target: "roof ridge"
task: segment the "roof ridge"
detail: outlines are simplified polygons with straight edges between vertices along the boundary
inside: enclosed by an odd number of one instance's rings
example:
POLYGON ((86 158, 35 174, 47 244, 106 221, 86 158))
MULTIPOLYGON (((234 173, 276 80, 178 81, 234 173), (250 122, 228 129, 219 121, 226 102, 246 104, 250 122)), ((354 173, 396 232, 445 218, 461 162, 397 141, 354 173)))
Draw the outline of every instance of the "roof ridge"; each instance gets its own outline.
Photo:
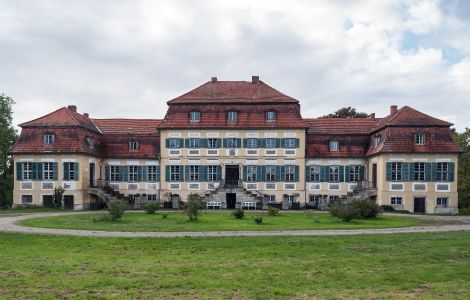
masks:
POLYGON ((20 124, 18 124, 19 127, 23 127, 23 125, 30 123, 31 123, 40 119, 44 118, 57 112, 61 110, 62 109, 66 108, 65 106, 63 107, 61 107, 47 114, 34 119, 26 122, 24 122, 20 124))
MULTIPOLYGON (((68 113, 72 118, 78 126, 83 127, 85 126, 81 126, 80 122, 77 121, 77 120, 70 109, 68 107, 64 107, 68 113)), ((78 115, 78 112, 74 112, 77 113, 78 115)))

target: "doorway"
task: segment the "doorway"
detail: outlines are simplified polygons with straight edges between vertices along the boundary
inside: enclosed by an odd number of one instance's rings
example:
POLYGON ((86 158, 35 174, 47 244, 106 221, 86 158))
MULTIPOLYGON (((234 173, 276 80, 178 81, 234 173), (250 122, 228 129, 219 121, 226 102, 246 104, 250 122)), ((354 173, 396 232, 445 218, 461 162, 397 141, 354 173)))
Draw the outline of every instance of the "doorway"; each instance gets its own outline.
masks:
POLYGON ((236 203, 236 194, 234 193, 226 193, 226 197, 227 209, 235 209, 236 203))
POLYGON ((425 213, 425 198, 423 197, 415 197, 414 200, 414 213, 425 213))
POLYGON ((375 162, 372 166, 372 188, 377 188, 377 165, 375 162))
POLYGON ((73 210, 74 208, 74 196, 72 195, 65 195, 63 199, 64 199, 64 209, 67 210, 73 210))
POLYGON ((95 165, 94 163, 90 163, 89 168, 89 186, 91 187, 95 187, 95 165))
POLYGON ((228 187, 236 187, 238 186, 239 174, 239 166, 237 165, 226 165, 225 170, 225 185, 228 187))

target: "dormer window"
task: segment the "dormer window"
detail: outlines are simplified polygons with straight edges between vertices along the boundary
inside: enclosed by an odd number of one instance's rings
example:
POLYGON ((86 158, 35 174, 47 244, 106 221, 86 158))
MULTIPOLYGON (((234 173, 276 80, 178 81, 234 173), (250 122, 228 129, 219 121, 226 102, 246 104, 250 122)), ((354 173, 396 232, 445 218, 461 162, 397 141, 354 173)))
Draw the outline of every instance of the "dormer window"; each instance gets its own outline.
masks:
POLYGON ((46 144, 54 144, 55 140, 55 134, 51 133, 46 133, 45 135, 44 133, 43 139, 43 143, 46 144))
POLYGON ((93 147, 94 145, 93 137, 89 136, 86 137, 86 142, 89 147, 93 147))
POLYGON ((271 110, 272 111, 266 111, 266 121, 275 121, 276 119, 276 112, 271 110))
POLYGON ((329 150, 332 151, 339 151, 339 141, 337 140, 330 140, 329 143, 329 150))
POLYGON ((381 140, 381 136, 382 135, 378 134, 374 136, 374 147, 376 147, 380 144, 381 140))
POLYGON ((139 142, 135 141, 129 141, 129 150, 132 151, 137 151, 139 147, 139 142))
POLYGON ((198 111, 191 111, 190 114, 190 121, 193 122, 199 122, 200 120, 200 112, 198 111))
POLYGON ((420 132, 421 133, 416 133, 415 136, 415 144, 418 145, 424 145, 425 141, 425 137, 424 133, 420 132))
POLYGON ((235 111, 228 111, 227 116, 227 120, 230 121, 236 121, 237 119, 237 112, 235 111))

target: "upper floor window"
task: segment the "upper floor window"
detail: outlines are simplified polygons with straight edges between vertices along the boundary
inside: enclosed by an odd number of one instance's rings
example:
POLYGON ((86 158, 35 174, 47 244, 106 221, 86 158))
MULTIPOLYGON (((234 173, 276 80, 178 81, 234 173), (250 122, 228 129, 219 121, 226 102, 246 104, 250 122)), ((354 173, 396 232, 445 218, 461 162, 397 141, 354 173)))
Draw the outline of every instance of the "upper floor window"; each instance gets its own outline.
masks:
POLYGON ((276 119, 276 112, 274 111, 266 111, 266 120, 269 121, 275 121, 276 119))
POLYGON ((266 167, 266 181, 269 182, 275 182, 276 180, 276 166, 269 165, 267 166, 266 167))
POLYGON ((295 166, 291 165, 286 165, 285 168, 285 182, 291 182, 295 181, 295 166))
POLYGON ((449 163, 445 162, 438 162, 437 165, 437 176, 436 180, 439 181, 447 181, 448 179, 448 177, 449 163))
POLYGON ((22 179, 25 180, 32 180, 32 176, 33 172, 32 167, 33 163, 29 162, 24 162, 26 163, 22 163, 22 179))
POLYGON ((337 140, 330 140, 329 143, 329 150, 332 151, 339 151, 339 141, 337 140))
POLYGON ((139 146, 139 142, 135 141, 129 141, 129 150, 138 150, 139 146))
POLYGON ((320 166, 310 166, 310 181, 313 182, 319 182, 320 180, 320 166))
POLYGON ((329 169, 329 181, 332 182, 339 182, 339 167, 337 166, 330 166, 329 169))
POLYGON ((360 178, 360 166, 358 165, 353 165, 349 167, 349 181, 352 182, 358 182, 360 178))
POLYGON ((414 175, 413 177, 414 181, 424 181, 425 179, 425 163, 423 162, 417 162, 415 163, 414 164, 414 175))
POLYGON ((94 141, 92 136, 87 136, 86 138, 86 142, 89 147, 93 147, 94 145, 94 141))
POLYGON ((258 148, 258 139, 254 138, 248 138, 246 141, 246 147, 249 148, 258 148))
POLYGON ((208 168, 208 181, 217 181, 217 165, 209 165, 208 168))
POLYGON ((109 168, 109 180, 115 182, 120 180, 120 166, 114 165, 110 165, 109 168))
POLYGON ((257 181, 257 166, 247 166, 247 181, 249 182, 253 182, 257 181))
POLYGON ((228 111, 227 115, 227 119, 230 121, 236 121, 237 119, 237 112, 235 111, 228 111))
POLYGON ((190 121, 195 122, 196 122, 200 121, 200 112, 198 111, 191 111, 190 114, 190 121))
POLYGON ((240 147, 239 143, 239 139, 235 138, 227 138, 226 141, 226 147, 229 148, 238 148, 240 147))
POLYGON ((424 133, 416 133, 415 136, 415 144, 419 145, 423 145, 425 142, 425 137, 424 133))
POLYGON ((285 141, 285 148, 296 148, 297 144, 297 139, 295 138, 286 138, 285 141))
POLYGON ((401 181, 402 179, 402 163, 400 162, 392 162, 391 165, 391 180, 394 181, 401 181))
POLYGON ((129 182, 137 182, 138 180, 138 166, 132 165, 127 168, 129 168, 128 179, 129 182))
POLYGON ((189 168, 189 181, 199 181, 199 166, 197 165, 190 165, 189 168))
POLYGON ((200 139, 198 138, 190 138, 188 141, 188 148, 199 148, 200 146, 200 139))
POLYGON ((47 163, 43 163, 43 180, 53 180, 54 178, 54 164, 50 162, 45 162, 47 163))
POLYGON ((276 139, 274 138, 266 138, 265 142, 266 144, 266 148, 276 148, 276 139))
POLYGON ((216 138, 208 138, 207 143, 207 147, 210 148, 218 148, 219 146, 218 139, 216 138))
POLYGON ((43 143, 46 144, 54 144, 55 138, 55 134, 51 133, 46 133, 45 135, 44 133, 43 139, 43 143))
POLYGON ((374 147, 376 147, 380 144, 381 140, 381 136, 382 135, 378 134, 374 136, 374 147))
POLYGON ((157 166, 155 165, 150 165, 146 167, 148 168, 147 172, 147 181, 152 182, 156 182, 157 180, 157 166))
POLYGON ((181 148, 182 147, 181 143, 182 139, 176 138, 170 138, 168 141, 169 148, 173 148, 173 149, 177 148, 181 148))
POLYGON ((179 165, 172 165, 168 167, 169 171, 169 179, 171 182, 175 182, 180 181, 181 170, 179 165))

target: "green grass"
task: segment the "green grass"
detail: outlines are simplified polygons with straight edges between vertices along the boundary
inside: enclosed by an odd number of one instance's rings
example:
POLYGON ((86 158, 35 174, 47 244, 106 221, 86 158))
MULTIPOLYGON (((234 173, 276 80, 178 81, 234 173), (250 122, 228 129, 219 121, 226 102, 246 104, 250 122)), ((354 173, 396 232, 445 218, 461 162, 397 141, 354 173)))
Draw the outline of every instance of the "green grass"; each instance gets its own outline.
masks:
POLYGON ((256 212, 245 213, 245 218, 240 220, 234 218, 229 212, 202 212, 197 221, 189 221, 184 213, 178 212, 167 213, 167 218, 162 218, 161 212, 153 215, 138 212, 136 213, 125 213, 122 219, 118 222, 93 222, 93 218, 97 218, 98 214, 81 214, 40 218, 25 220, 20 223, 26 226, 49 228, 75 229, 117 231, 226 231, 241 230, 245 231, 262 230, 291 230, 314 229, 352 229, 375 228, 403 227, 428 224, 422 221, 411 218, 404 218, 388 216, 381 216, 376 219, 358 219, 348 223, 343 222, 326 214, 318 214, 308 217, 302 213, 282 212, 277 216, 269 216, 264 212, 254 213, 256 212), (251 217, 259 214, 263 215, 263 221, 261 225, 255 223, 251 217), (314 222, 317 217, 319 222, 314 222))
POLYGON ((317 237, 172 238, 168 239, 134 238, 95 238, 27 235, 19 234, 0 234, 0 290, 2 299, 51 299, 55 298, 88 299, 163 299, 180 298, 185 299, 202 298, 271 299, 275 298, 396 299, 422 298, 470 299, 470 233, 411 234, 317 237))
POLYGON ((61 209, 50 208, 44 207, 30 207, 28 208, 16 208, 0 209, 0 215, 13 214, 20 214, 31 213, 50 212, 63 212, 63 210, 61 209))

